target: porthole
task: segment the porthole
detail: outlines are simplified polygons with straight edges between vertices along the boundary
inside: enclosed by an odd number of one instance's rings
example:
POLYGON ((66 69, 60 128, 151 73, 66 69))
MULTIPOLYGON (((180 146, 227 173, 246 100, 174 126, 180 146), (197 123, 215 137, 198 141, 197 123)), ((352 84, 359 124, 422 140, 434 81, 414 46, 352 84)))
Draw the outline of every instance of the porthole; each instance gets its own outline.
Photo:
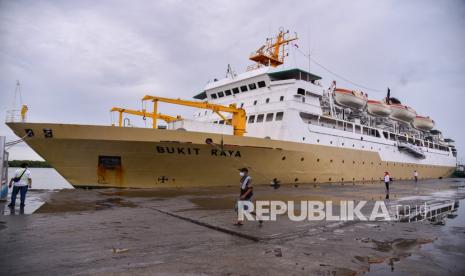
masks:
POLYGON ((317 143, 321 142, 319 141, 321 140, 317 139, 317 143))
POLYGON ((300 160, 300 161, 304 161, 304 160, 303 156, 300 160))
POLYGON ((334 142, 330 141, 330 145, 331 144, 334 142))
POLYGON ((353 177, 353 181, 355 181, 355 177, 353 177))
POLYGON ((329 181, 333 180, 331 179, 333 178, 329 178, 329 181))
POLYGON ((305 137, 302 137, 302 140, 305 141, 305 137))
POLYGON ((331 159, 330 162, 331 163, 334 161, 331 159))
POLYGON ((371 162, 371 165, 374 165, 374 162, 371 162))
POLYGON ((362 148, 366 148, 363 146, 362 144, 362 148))
POLYGON ((343 163, 346 161, 342 160, 342 164, 343 163))
POLYGON ((371 150, 373 150, 373 147, 371 147, 371 150))
POLYGON ((353 147, 355 147, 355 144, 353 144, 353 147))
POLYGON ((298 178, 296 178, 295 177, 294 182, 297 182, 298 180, 298 178))
POLYGON ((321 160, 318 158, 317 161, 318 162, 321 160))
POLYGON ((342 143, 342 146, 344 146, 344 143, 342 143))
POLYGON ((313 181, 316 182, 317 180, 317 178, 314 178, 313 181))
POLYGON ((341 178, 341 181, 344 181, 344 178, 341 178))
POLYGON ((282 160, 285 160, 287 158, 284 156, 283 155, 282 160))
POLYGON ((362 163, 364 166, 365 162, 365 161, 363 161, 362 163))
POLYGON ((353 164, 355 164, 355 161, 353 161, 353 164))

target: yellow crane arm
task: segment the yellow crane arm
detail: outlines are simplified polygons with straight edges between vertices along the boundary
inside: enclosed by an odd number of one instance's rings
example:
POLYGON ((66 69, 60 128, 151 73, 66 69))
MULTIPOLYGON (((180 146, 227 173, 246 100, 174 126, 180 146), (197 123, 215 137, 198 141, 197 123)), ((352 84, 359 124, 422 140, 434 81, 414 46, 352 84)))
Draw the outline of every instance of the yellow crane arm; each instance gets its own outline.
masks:
POLYGON ((166 115, 159 113, 155 117, 153 113, 148 112, 145 110, 139 111, 141 110, 134 110, 115 107, 114 107, 109 111, 114 112, 119 112, 119 123, 118 123, 121 128, 123 119, 122 115, 123 113, 140 116, 152 118, 153 120, 160 119, 165 121, 169 123, 170 122, 176 121, 178 120, 182 120, 182 117, 179 116, 175 117, 167 115, 166 115))
MULTIPOLYGON (((232 113, 232 119, 231 123, 233 127, 234 131, 234 135, 243 136, 245 132, 246 120, 246 114, 245 110, 241 108, 237 108, 235 104, 233 104, 226 106, 204 102, 193 101, 177 99, 161 97, 147 95, 143 97, 142 101, 153 101, 154 105, 154 111, 155 115, 157 111, 158 102, 163 102, 178 105, 188 106, 191 107, 211 110, 218 114, 221 112, 232 113)), ((220 115, 220 117, 225 118, 225 117, 220 115)))

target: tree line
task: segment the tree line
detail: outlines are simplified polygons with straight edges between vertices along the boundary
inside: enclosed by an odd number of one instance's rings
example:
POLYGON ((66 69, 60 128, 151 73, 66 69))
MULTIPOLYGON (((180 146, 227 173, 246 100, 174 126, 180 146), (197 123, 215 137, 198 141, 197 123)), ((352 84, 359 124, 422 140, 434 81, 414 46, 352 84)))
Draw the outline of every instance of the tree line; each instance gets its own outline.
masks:
POLYGON ((24 164, 24 162, 28 164, 28 167, 33 168, 51 168, 52 166, 48 163, 46 161, 28 160, 10 160, 12 161, 8 161, 8 166, 11 167, 20 167, 23 162, 24 164))

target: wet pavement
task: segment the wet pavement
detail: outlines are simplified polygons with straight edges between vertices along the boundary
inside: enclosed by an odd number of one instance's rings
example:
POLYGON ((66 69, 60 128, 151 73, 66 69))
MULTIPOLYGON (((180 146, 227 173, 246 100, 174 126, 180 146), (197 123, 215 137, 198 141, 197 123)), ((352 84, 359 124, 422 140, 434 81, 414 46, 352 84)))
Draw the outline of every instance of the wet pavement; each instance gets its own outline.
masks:
POLYGON ((241 227, 234 226, 235 214, 234 207, 238 194, 237 187, 146 190, 132 189, 61 190, 57 191, 33 190, 29 193, 24 215, 17 211, 11 212, 0 203, 4 216, 0 216, 0 266, 3 274, 99 274, 106 275, 123 274, 167 274, 248 275, 288 275, 464 275, 465 241, 465 179, 445 179, 441 180, 425 180, 418 183, 398 181, 392 182, 390 199, 385 199, 384 184, 379 182, 359 184, 284 185, 277 189, 267 186, 255 187, 255 200, 309 200, 332 201, 336 207, 344 200, 368 200, 367 207, 371 207, 376 200, 384 200, 389 207, 397 204, 420 205, 426 202, 459 202, 457 211, 441 215, 441 221, 432 223, 427 220, 414 222, 310 221, 292 222, 285 216, 279 216, 277 221, 263 223, 247 222, 241 227))

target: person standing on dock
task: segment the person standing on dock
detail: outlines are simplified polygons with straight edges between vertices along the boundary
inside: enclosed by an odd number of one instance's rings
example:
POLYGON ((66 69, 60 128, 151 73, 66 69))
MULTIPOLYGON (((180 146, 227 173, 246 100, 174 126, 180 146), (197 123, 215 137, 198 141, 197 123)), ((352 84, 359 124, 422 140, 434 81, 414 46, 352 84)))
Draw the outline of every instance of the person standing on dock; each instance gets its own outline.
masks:
POLYGON ((385 172, 384 179, 385 184, 386 188, 386 193, 389 194, 389 186, 391 179, 391 178, 388 172, 385 172))
POLYGON ((31 172, 28 168, 28 163, 21 163, 21 169, 16 170, 14 177, 10 180, 9 185, 10 189, 13 186, 11 197, 11 201, 8 207, 13 208, 15 207, 16 199, 18 192, 20 193, 20 208, 24 208, 26 195, 28 188, 31 188, 32 186, 31 172))
MULTIPOLYGON (((239 210, 239 204, 241 204, 241 201, 247 201, 252 202, 253 193, 252 180, 251 176, 249 176, 247 168, 241 168, 240 170, 239 168, 241 178, 240 181, 240 196, 235 209, 239 210)), ((239 226, 243 224, 243 222, 239 220, 239 217, 236 222, 236 223, 233 224, 239 226)), ((251 212, 257 219, 261 226, 262 222, 258 217, 257 217, 255 212, 251 212)))
POLYGON ((418 181, 418 173, 415 169, 414 171, 414 175, 415 183, 419 182, 418 181))

